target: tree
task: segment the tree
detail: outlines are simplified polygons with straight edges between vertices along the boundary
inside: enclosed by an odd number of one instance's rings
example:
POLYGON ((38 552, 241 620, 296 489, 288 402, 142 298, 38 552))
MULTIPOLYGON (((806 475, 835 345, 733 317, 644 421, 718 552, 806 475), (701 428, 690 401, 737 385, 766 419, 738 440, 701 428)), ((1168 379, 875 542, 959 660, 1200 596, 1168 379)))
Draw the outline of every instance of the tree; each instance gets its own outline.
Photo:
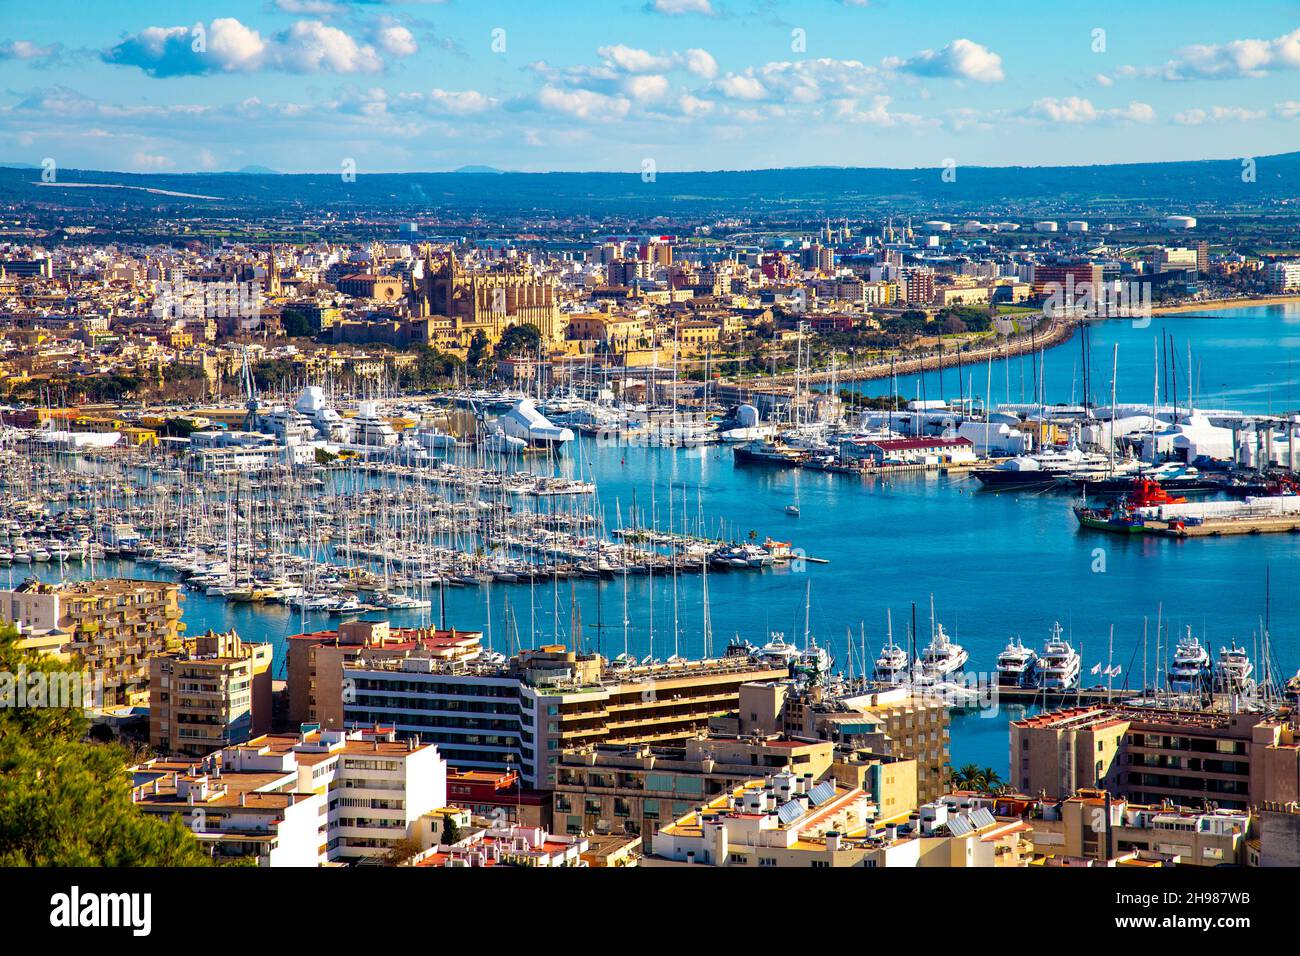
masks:
MULTIPOLYGON (((178 816, 168 821, 139 811, 131 802, 126 750, 116 745, 88 741, 88 720, 77 707, 0 706, 0 866, 207 866, 212 862, 178 816)), ((78 668, 18 647, 18 634, 13 627, 0 627, 0 670, 10 675, 42 673, 47 679, 80 673, 78 668)), ((0 683, 0 694, 16 693, 15 685, 0 683)))
POLYGON ((454 845, 460 841, 461 837, 460 829, 454 817, 450 814, 444 817, 444 823, 442 837, 443 844, 450 846, 454 845))
POLYGON ((385 853, 383 858, 386 865, 397 866, 405 862, 422 851, 422 847, 418 841, 409 837, 403 837, 396 840, 385 853))
POLYGON ((467 350, 466 365, 468 371, 472 374, 482 374, 484 365, 488 354, 489 344, 486 334, 480 328, 474 335, 467 350))
POLYGON ((1002 787, 1002 780, 997 770, 991 767, 985 767, 980 771, 981 785, 980 789, 990 793, 994 792, 1002 787))
POLYGON ((509 327, 503 334, 496 347, 496 354, 499 359, 513 358, 522 355, 536 354, 540 346, 541 336, 537 327, 531 324, 525 323, 509 327))

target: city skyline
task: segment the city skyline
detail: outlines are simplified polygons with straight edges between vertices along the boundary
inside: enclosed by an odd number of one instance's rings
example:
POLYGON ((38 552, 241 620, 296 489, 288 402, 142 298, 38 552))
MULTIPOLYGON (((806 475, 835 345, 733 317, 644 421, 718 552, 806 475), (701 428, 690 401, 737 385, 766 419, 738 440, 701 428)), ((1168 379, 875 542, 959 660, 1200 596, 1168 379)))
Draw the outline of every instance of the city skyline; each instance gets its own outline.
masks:
POLYGON ((1105 3, 1080 11, 1043 9, 1028 17, 1012 5, 886 4, 658 0, 609 6, 605 16, 580 17, 527 5, 316 0, 229 3, 219 12, 203 4, 142 2, 129 11, 83 10, 58 0, 11 22, 0 36, 0 133, 8 142, 0 162, 133 172, 206 172, 258 167, 284 172, 331 172, 351 158, 357 173, 448 170, 479 165, 508 170, 672 171, 810 166, 920 167, 1102 164, 1254 156, 1292 151, 1300 124, 1300 98, 1291 91, 1300 61, 1300 13, 1292 3, 1263 4, 1245 25, 1211 3, 1187 3, 1184 16, 1105 3))

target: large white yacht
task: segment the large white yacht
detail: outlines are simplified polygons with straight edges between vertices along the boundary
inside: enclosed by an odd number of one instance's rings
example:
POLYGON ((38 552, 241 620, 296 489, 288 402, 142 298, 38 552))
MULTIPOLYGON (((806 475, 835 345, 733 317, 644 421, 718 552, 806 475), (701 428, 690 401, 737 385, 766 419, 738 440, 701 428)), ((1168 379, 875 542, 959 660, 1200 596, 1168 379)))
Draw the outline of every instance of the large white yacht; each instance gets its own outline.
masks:
POLYGON ((1187 692, 1201 689, 1210 673, 1210 665, 1208 653, 1197 637, 1193 637, 1189 626, 1185 636, 1179 639, 1175 651, 1174 658, 1168 673, 1169 685, 1172 690, 1187 692))
POLYGON ((1024 645, 1018 637, 1012 639, 998 656, 996 666, 999 686, 1012 687, 1027 687, 1032 685, 1037 655, 1033 649, 1024 645))
POLYGON ((931 641, 921 652, 918 660, 920 681, 934 683, 948 679, 961 671, 968 659, 968 652, 960 645, 950 640, 941 623, 937 624, 931 641))
POLYGON ((397 445, 399 436, 389 421, 381 417, 378 402, 361 402, 358 407, 358 415, 352 420, 353 431, 353 445, 366 448, 385 448, 397 445))
POLYGON ((1060 691, 1075 689, 1078 685, 1081 668, 1081 659, 1079 653, 1063 637, 1060 622, 1053 624, 1052 634, 1039 658, 1038 669, 1039 685, 1046 689, 1060 691))
POLYGON ((1255 688, 1253 674, 1254 666, 1247 653, 1246 649, 1238 646, 1234 640, 1230 647, 1221 647, 1213 668, 1214 689, 1224 693, 1250 694, 1255 688))
POLYGON ((500 431, 509 438, 522 440, 531 448, 549 448, 558 451, 575 437, 571 429, 557 426, 538 411, 535 402, 530 398, 524 398, 516 403, 511 409, 499 416, 496 423, 500 431))
POLYGON ((328 441, 347 444, 352 442, 352 427, 350 422, 342 417, 327 401, 323 389, 318 386, 308 386, 294 403, 294 410, 304 416, 316 429, 321 438, 328 441))
POLYGON ((891 637, 887 640, 875 662, 874 673, 874 680, 888 684, 898 684, 904 680, 910 663, 907 651, 895 643, 891 637))

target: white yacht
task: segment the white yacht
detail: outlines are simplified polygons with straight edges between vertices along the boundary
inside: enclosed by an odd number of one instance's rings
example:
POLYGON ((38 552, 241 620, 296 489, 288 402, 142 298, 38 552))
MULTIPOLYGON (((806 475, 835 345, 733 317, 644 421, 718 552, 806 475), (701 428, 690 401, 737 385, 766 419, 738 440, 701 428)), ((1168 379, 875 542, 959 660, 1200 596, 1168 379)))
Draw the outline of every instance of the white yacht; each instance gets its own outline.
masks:
POLYGON ((512 408, 497 418, 497 426, 501 432, 510 438, 522 440, 531 448, 549 448, 557 451, 573 440, 574 434, 571 429, 557 426, 538 411, 535 402, 530 398, 524 398, 516 403, 512 408))
POLYGON ((922 682, 937 683, 957 674, 961 671, 968 659, 968 653, 962 646, 951 641, 941 624, 937 624, 931 642, 922 651, 919 657, 920 672, 919 676, 922 682))
POLYGON ((1170 689, 1177 691, 1193 691, 1201 689, 1210 671, 1209 654, 1198 639, 1191 634, 1191 628, 1188 626, 1186 635, 1179 639, 1168 675, 1170 689))
POLYGON ((308 386, 294 403, 294 410, 307 418, 316 429, 321 438, 328 441, 342 443, 352 443, 352 425, 327 403, 322 387, 316 386, 308 386))
POLYGON ((795 665, 796 671, 814 682, 824 681, 830 673, 834 662, 828 650, 817 645, 815 639, 810 639, 807 647, 799 656, 795 665))
POLYGON ((1230 647, 1221 647, 1213 668, 1213 680, 1215 690, 1225 693, 1251 693, 1254 689, 1255 683, 1252 678, 1254 666, 1245 649, 1237 645, 1234 641, 1230 647))
POLYGON ((772 632, 770 641, 758 649, 758 656, 763 660, 781 665, 790 666, 800 659, 801 652, 795 644, 786 642, 782 633, 778 632, 772 632))
POLYGON ((399 437, 390 422, 380 416, 378 402, 361 402, 358 407, 358 414, 352 422, 353 428, 353 445, 369 448, 385 448, 397 445, 399 437))
POLYGON ((882 683, 893 684, 901 683, 905 677, 910 662, 907 652, 890 638, 885 644, 875 662, 874 679, 882 683))
POLYGON ((999 686, 1016 687, 1025 687, 1032 686, 1037 655, 1033 649, 1024 645, 1019 637, 1011 639, 997 658, 996 668, 999 686))
POLYGON ((1063 691, 1077 688, 1081 669, 1081 659, 1079 653, 1062 636, 1062 629, 1059 622, 1053 625, 1052 636, 1046 644, 1038 662, 1039 685, 1045 689, 1063 691))

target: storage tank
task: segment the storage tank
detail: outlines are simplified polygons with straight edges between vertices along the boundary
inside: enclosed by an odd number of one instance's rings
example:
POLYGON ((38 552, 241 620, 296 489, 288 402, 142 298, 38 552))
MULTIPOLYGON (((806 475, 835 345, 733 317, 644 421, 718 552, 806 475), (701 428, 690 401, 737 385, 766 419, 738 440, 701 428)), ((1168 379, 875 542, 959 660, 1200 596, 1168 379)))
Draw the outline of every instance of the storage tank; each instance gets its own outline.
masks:
POLYGON ((1181 215, 1172 215, 1165 218, 1165 227, 1172 230, 1186 230, 1195 228, 1198 220, 1194 217, 1181 215))
POLYGON ((1033 224, 1035 231, 1042 233, 1054 233, 1058 231, 1058 224, 1054 221, 1040 221, 1033 224))

